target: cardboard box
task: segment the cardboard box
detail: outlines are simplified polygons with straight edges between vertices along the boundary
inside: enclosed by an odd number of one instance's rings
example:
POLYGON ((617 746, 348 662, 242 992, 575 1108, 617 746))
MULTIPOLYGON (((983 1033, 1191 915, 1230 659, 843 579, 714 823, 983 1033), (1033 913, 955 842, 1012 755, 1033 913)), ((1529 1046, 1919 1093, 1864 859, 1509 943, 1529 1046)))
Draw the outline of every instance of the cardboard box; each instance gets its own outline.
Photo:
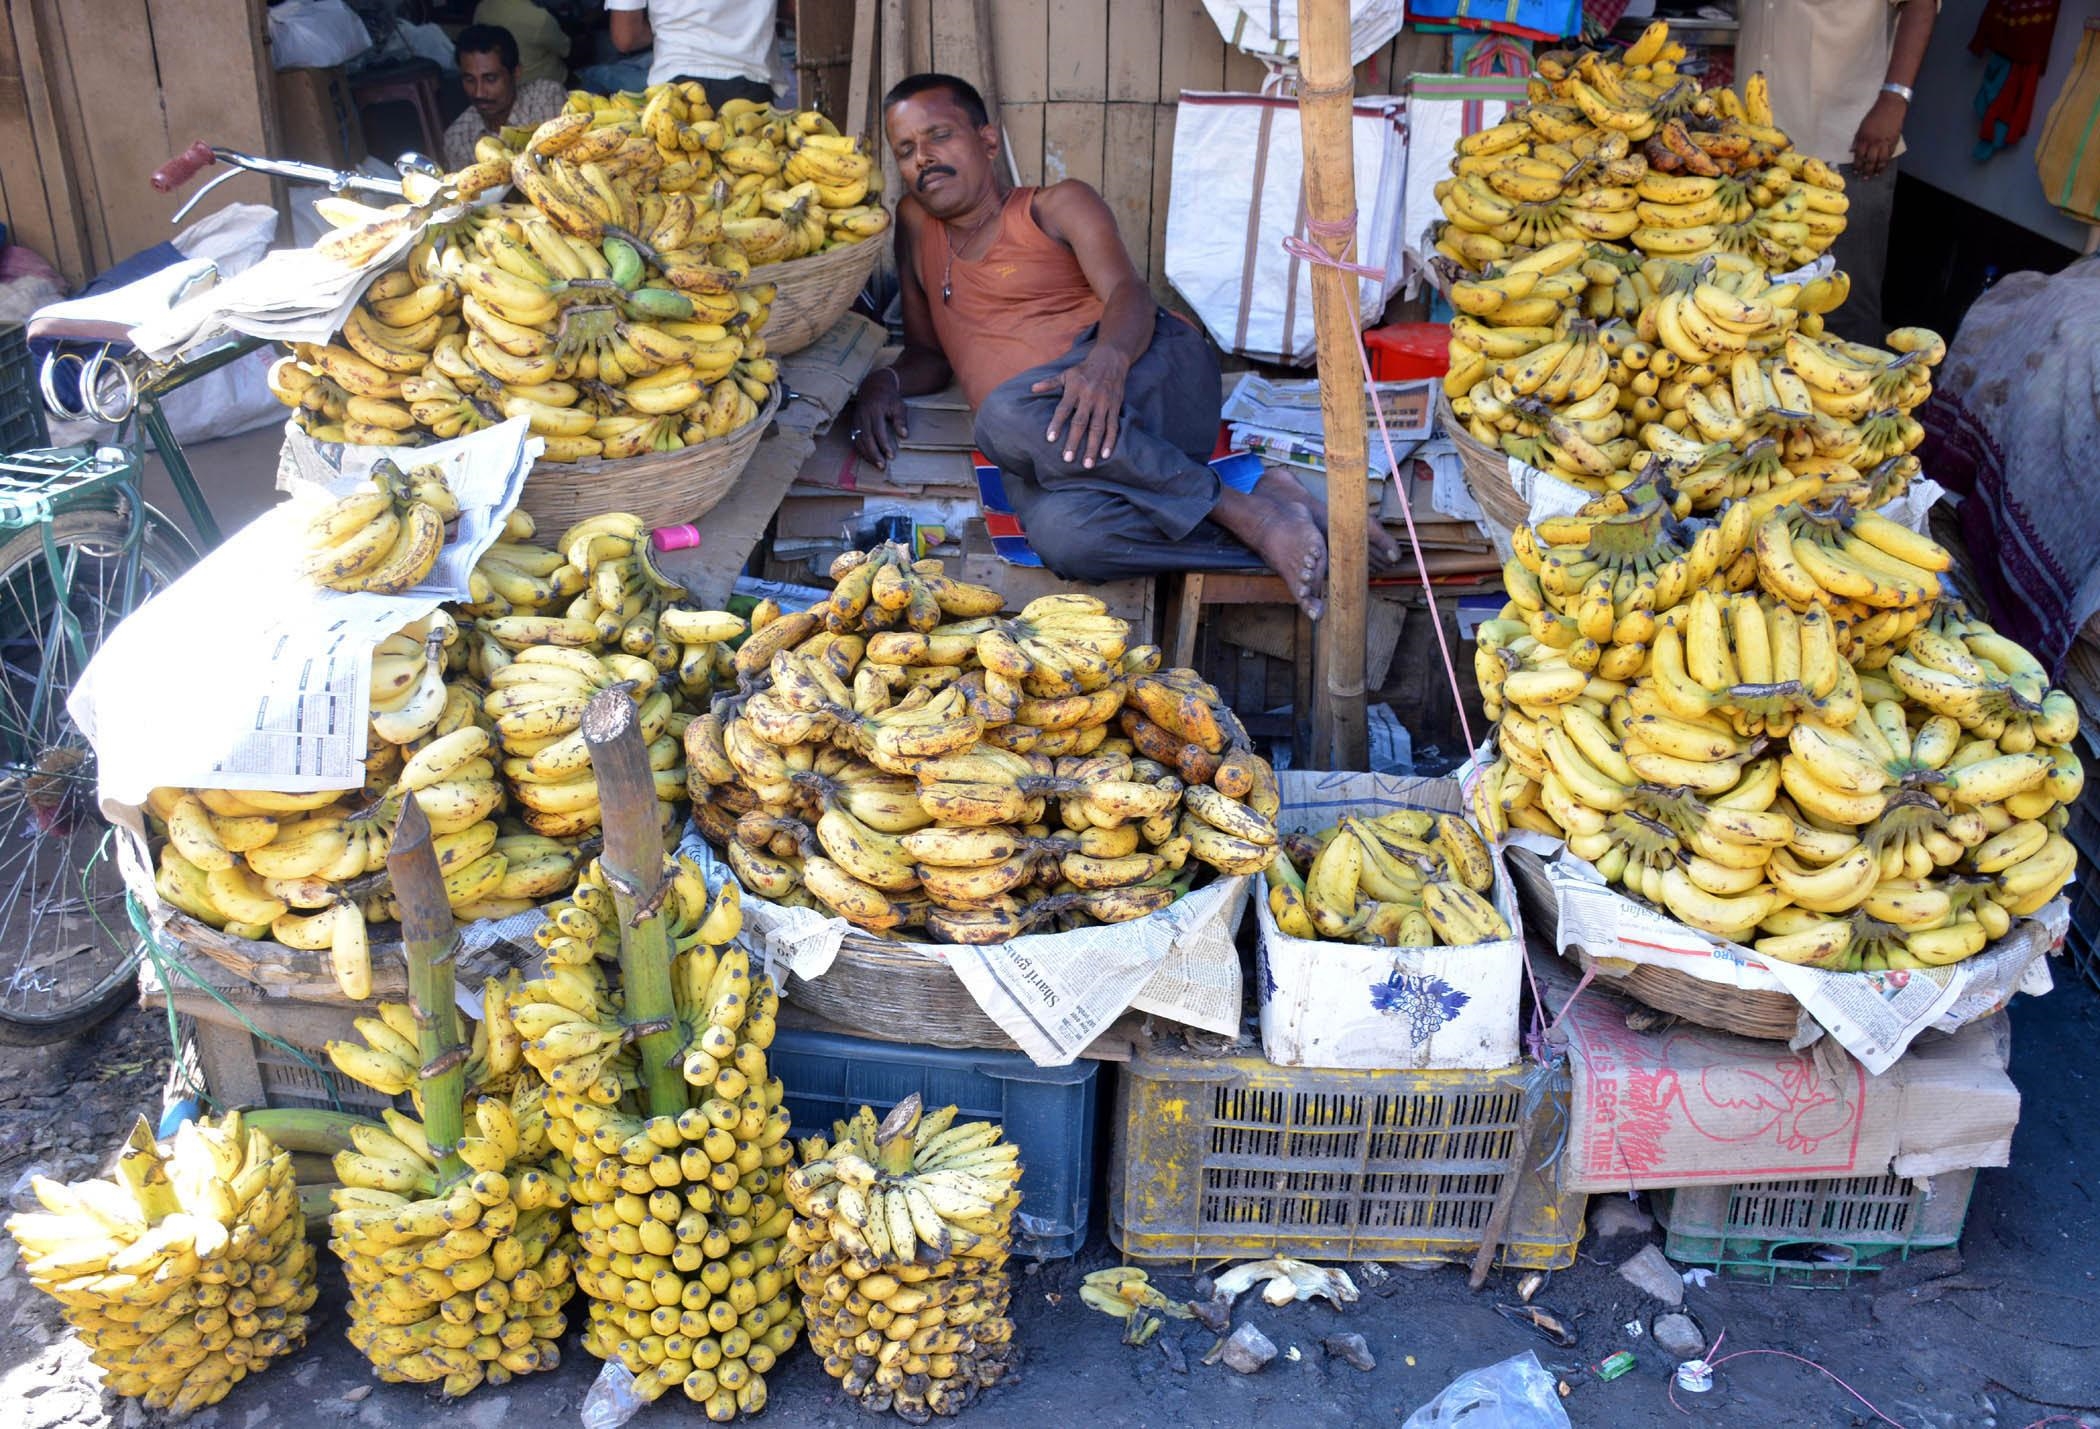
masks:
POLYGON ((352 168, 366 158, 367 150, 360 117, 343 67, 320 69, 294 69, 275 71, 275 90, 279 119, 278 149, 284 157, 340 168, 352 168))
MULTIPOLYGON (((1634 1006, 1593 985, 1583 990, 1562 1017, 1573 1067, 1571 1121, 1562 1175, 1572 1188, 1597 1193, 1708 1183, 1886 1175, 1921 1177, 1957 1169, 2006 1165, 2020 1107, 2020 1093, 2007 1074, 2010 1023, 2002 1013, 1949 1034, 1923 1033, 1896 1065, 1877 1077, 1827 1037, 1798 1052, 1781 1042, 1746 1039, 1681 1022, 1651 1033, 1628 1030, 1625 1017, 1634 1006)), ((1575 985, 1564 970, 1540 966, 1546 1000, 1563 1004, 1575 985)))
POLYGON ((1015 611, 1040 596, 1078 590, 1104 600, 1110 613, 1132 623, 1132 644, 1152 640, 1156 579, 1135 577, 1101 584, 1080 584, 1062 579, 1046 568, 1013 565, 997 555, 982 519, 968 521, 961 531, 962 559, 958 568, 949 573, 962 580, 999 590, 1006 596, 1006 609, 1015 611))
MULTIPOLYGON (((1393 948, 1291 938, 1277 928, 1264 896, 1255 899, 1260 929, 1260 1022, 1265 1056, 1275 1065, 1357 1070, 1496 1069, 1514 1064, 1519 1056, 1518 1019, 1525 946, 1514 891, 1503 877, 1492 898, 1512 929, 1508 938, 1462 947, 1393 948)), ((1463 794, 1456 780, 1286 770, 1278 775, 1283 804, 1277 823, 1280 831, 1318 832, 1347 814, 1377 815, 1409 808, 1455 813, 1464 810, 1463 794)))

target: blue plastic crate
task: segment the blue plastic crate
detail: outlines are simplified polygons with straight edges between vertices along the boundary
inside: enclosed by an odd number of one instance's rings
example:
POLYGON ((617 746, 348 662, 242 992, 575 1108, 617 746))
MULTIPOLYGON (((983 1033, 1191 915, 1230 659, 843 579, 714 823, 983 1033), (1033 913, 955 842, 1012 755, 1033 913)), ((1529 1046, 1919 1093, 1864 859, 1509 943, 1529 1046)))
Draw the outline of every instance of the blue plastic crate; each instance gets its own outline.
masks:
POLYGON ((910 1094, 918 1092, 928 1110, 956 1104, 960 1120, 991 1120, 1005 1127, 1005 1139, 1021 1148, 1022 1200, 1015 1216, 1014 1252, 1040 1258, 1067 1258, 1078 1251, 1087 1236, 1100 1064, 1084 1060, 1065 1067, 1041 1068, 1023 1054, 984 1050, 959 1050, 873 1040, 782 1026, 768 1052, 772 1072, 783 1081, 796 1135, 831 1134, 834 1121, 849 1117, 865 1104, 881 1114, 910 1094))

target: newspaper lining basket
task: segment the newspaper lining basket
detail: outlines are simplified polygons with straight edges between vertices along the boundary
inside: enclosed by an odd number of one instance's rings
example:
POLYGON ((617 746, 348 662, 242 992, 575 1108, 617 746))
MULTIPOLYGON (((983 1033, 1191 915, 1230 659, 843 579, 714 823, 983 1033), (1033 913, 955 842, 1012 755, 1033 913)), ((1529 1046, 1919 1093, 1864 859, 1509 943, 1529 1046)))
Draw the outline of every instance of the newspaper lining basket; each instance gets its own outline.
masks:
POLYGON ((588 517, 615 511, 632 512, 649 528, 698 520, 720 502, 734 486, 779 409, 783 394, 777 384, 758 414, 750 423, 722 436, 677 450, 612 461, 591 459, 570 463, 538 461, 527 477, 517 503, 543 531, 558 532, 588 517))
MULTIPOLYGON (((1802 1004, 1787 992, 1729 987, 1666 968, 1636 963, 1624 976, 1600 972, 1612 989, 1621 991, 1649 1007, 1710 1028, 1753 1039, 1789 1041, 1795 1036, 1802 1013, 1802 1004)), ((1513 846, 1504 850, 1504 862, 1516 887, 1527 930, 1535 930, 1548 947, 1556 944, 1559 921, 1556 897, 1539 855, 1513 846)), ((1586 973, 1596 968, 1596 960, 1577 943, 1567 953, 1586 973)))
POLYGON ((743 286, 771 283, 777 290, 761 334, 768 356, 780 357, 796 353, 830 330, 858 298, 884 249, 889 230, 867 238, 808 256, 753 268, 743 286))
POLYGON ((1479 442, 1453 412, 1448 398, 1439 386, 1436 399, 1439 421, 1457 448, 1466 485, 1488 519, 1507 533, 1529 522, 1529 506, 1510 481, 1508 458, 1502 453, 1479 442))

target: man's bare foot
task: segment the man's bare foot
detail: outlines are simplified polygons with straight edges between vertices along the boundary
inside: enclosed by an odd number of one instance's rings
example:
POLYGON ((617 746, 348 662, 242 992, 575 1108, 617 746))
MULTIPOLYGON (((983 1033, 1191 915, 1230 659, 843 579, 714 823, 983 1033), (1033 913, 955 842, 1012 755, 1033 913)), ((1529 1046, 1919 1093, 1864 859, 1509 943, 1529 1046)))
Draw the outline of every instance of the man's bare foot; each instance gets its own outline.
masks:
POLYGON ((1258 494, 1242 494, 1226 486, 1210 516, 1256 552, 1285 585, 1309 618, 1318 619, 1324 612, 1323 590, 1327 565, 1327 550, 1324 536, 1303 505, 1258 494))
MULTIPOLYGON (((1290 473, 1271 470, 1265 473, 1256 486, 1255 493, 1279 501, 1303 506, 1314 524, 1324 533, 1327 529, 1328 514, 1324 503, 1290 473)), ((1403 554, 1400 545, 1372 514, 1366 524, 1369 563, 1374 572, 1387 573, 1400 568, 1403 554)))

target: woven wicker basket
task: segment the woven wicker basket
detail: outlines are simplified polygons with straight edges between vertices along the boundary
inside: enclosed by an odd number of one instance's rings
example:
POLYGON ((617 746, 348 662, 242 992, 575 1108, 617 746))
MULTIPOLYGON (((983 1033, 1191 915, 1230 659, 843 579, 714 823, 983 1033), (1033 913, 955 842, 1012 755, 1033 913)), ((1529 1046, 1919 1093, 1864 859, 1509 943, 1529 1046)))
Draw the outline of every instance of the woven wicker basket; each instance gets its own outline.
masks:
POLYGON ((849 933, 831 967, 817 980, 789 977, 781 996, 838 1026, 880 1040, 919 1043, 948 1048, 1018 1050, 1017 1045, 982 1010, 946 961, 901 944, 849 933))
POLYGON ((761 335, 769 356, 784 356, 800 351, 828 331, 848 310, 865 285, 886 244, 887 232, 803 258, 753 268, 745 285, 774 284, 776 294, 761 335))
POLYGON ((1464 479, 1475 500, 1489 520, 1506 532, 1528 523, 1530 506, 1510 482, 1508 456, 1479 442, 1453 413, 1448 399, 1439 388, 1437 395, 1438 415, 1445 432, 1451 437, 1459 452, 1464 479))
POLYGON ((781 403, 781 390, 777 385, 756 418, 731 433, 678 450, 613 461, 593 459, 570 463, 540 461, 528 475, 518 503, 543 531, 558 532, 579 521, 608 512, 630 512, 641 518, 645 528, 695 521, 723 499, 741 475, 781 403))
MULTIPOLYGON (((1790 993, 1740 989, 1706 981, 1681 972, 1639 963, 1624 975, 1601 973, 1611 986, 1650 1007, 1700 1025, 1755 1039, 1790 1041, 1796 1032, 1803 1007, 1790 993)), ((1537 935, 1549 946, 1557 944, 1558 916, 1556 899, 1540 856, 1518 847, 1504 850, 1504 859, 1515 884, 1527 935, 1537 935)), ((1597 966, 1594 959, 1578 944, 1568 949, 1575 962, 1586 972, 1597 966)))

